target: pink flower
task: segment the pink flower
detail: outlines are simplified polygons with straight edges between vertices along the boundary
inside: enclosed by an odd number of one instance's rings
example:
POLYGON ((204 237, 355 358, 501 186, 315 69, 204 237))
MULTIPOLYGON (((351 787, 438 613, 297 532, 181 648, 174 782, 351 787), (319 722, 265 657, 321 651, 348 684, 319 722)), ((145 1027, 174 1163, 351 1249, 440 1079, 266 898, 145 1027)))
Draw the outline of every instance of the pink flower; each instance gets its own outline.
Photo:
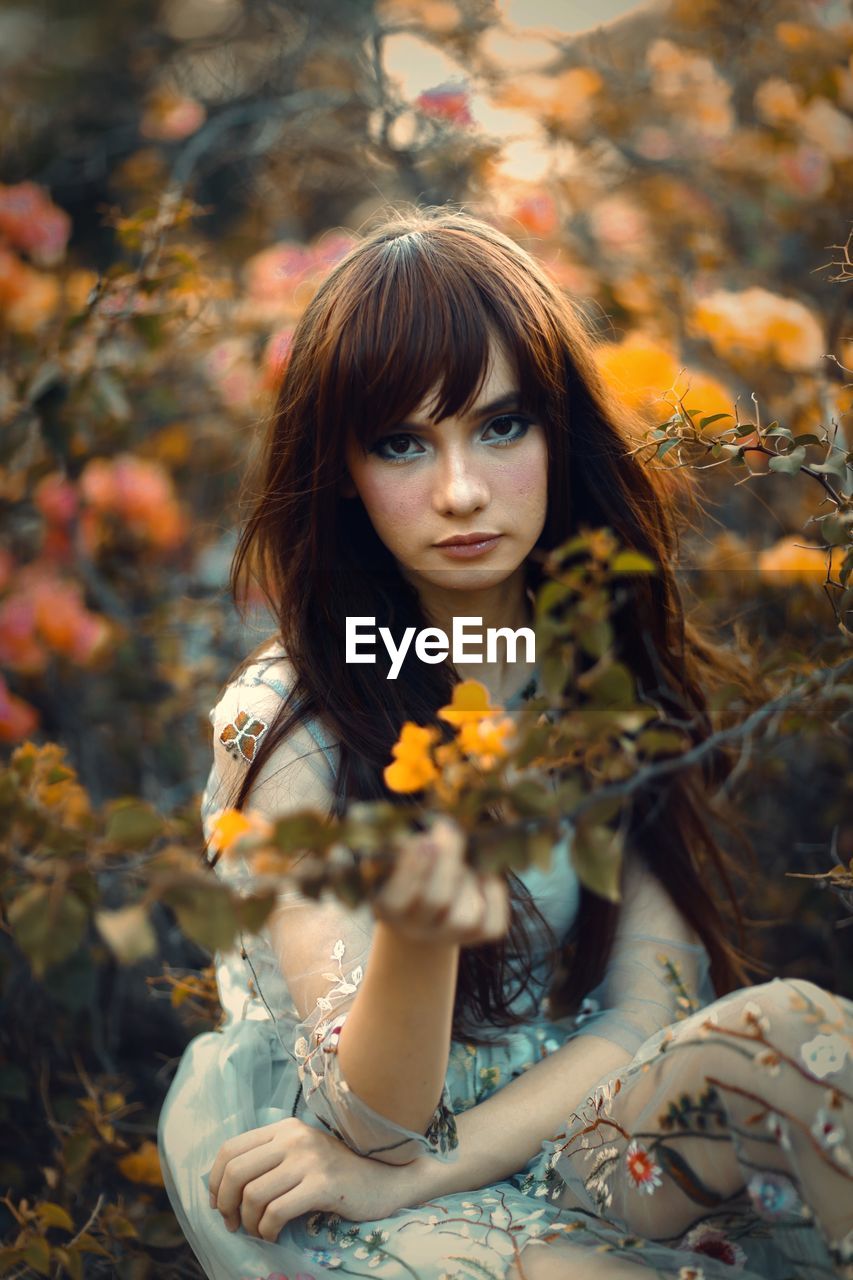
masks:
POLYGON ((473 123, 470 108, 469 96, 466 86, 459 84, 447 83, 421 93, 416 101, 416 105, 424 115, 453 124, 468 125, 473 123))

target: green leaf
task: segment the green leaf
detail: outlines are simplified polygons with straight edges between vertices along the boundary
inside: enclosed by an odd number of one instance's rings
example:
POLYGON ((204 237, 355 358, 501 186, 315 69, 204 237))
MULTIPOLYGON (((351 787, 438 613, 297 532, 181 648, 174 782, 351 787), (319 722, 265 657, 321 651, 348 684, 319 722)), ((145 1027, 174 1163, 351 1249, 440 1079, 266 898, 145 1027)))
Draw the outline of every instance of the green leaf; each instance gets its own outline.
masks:
POLYGON ((83 1261, 80 1253, 58 1246, 54 1251, 55 1258, 61 1263, 71 1280, 84 1280, 83 1261))
POLYGON ((40 1202, 35 1209, 39 1217, 48 1227, 58 1227, 70 1232, 74 1232, 74 1223, 68 1212, 60 1205, 50 1202, 40 1202))
POLYGON ((162 900, 173 909, 183 933, 213 954, 218 950, 226 950, 236 943, 239 930, 238 916, 227 887, 211 878, 210 884, 193 887, 182 885, 171 887, 163 893, 162 900))
POLYGON ((573 589, 569 584, 555 581, 548 581, 540 589, 536 597, 536 611, 537 617, 547 614, 557 605, 561 604, 566 599, 573 594, 573 589))
POLYGON ((853 523, 835 513, 831 513, 819 520, 820 534, 825 543, 835 546, 842 546, 846 544, 853 533, 853 523))
POLYGON ((683 443, 678 437, 667 440, 659 445, 657 451, 656 455, 659 460, 665 457, 668 452, 679 444, 683 443))
POLYGON ((620 882, 623 847, 623 836, 619 830, 614 831, 606 826, 587 821, 585 814, 576 827, 571 848, 572 861, 581 884, 593 893, 612 902, 620 901, 620 882))
POLYGON ((795 444, 802 446, 811 445, 818 445, 826 443, 821 438, 811 433, 799 434, 794 438, 795 444))
POLYGON ((847 466, 845 454, 841 451, 829 455, 823 462, 810 464, 810 469, 821 474, 832 474, 842 478, 845 476, 847 466))
POLYGON ((96 1144, 95 1138, 87 1133, 76 1132, 68 1135, 63 1141, 63 1161, 66 1172, 71 1178, 84 1171, 94 1151, 96 1144))
POLYGON ((277 848, 287 853, 295 853, 301 850, 323 850, 331 843, 332 839, 329 826, 322 817, 317 814, 307 812, 290 815, 280 819, 275 823, 272 841, 277 848))
POLYGON ((125 849, 144 849, 156 838, 162 834, 164 827, 164 819, 149 805, 131 798, 126 798, 116 802, 109 807, 109 815, 105 835, 107 840, 125 849))
POLYGON ((677 730, 669 728, 653 728, 643 731, 636 740, 636 747, 653 756, 679 754, 687 745, 684 734, 677 730))
POLYGON ((95 915, 95 924, 112 951, 121 964, 130 965, 141 959, 157 952, 157 939, 146 909, 142 904, 135 904, 118 909, 98 911, 95 915))
POLYGON ((614 636, 613 627, 607 619, 601 619, 587 623, 578 631, 577 638, 581 648, 589 655, 595 658, 601 658, 612 647, 614 636))
POLYGON ((796 447, 787 454, 783 455, 776 455, 770 458, 768 465, 770 470, 792 475, 797 473, 804 462, 806 455, 805 447, 796 447))
POLYGON ((50 1246, 47 1240, 42 1237, 34 1237, 24 1247, 23 1256, 26 1261, 38 1274, 48 1276, 50 1272, 50 1246))
POLYGON ((48 968, 63 961, 76 950, 84 935, 89 916, 86 907, 75 894, 66 892, 51 905, 50 888, 44 885, 34 885, 11 902, 8 914, 14 940, 28 959, 35 975, 41 979, 48 968))
POLYGON ((631 707, 635 702, 635 683, 633 675, 623 663, 614 661, 607 668, 595 673, 593 680, 583 679, 583 687, 590 695, 596 707, 631 707))
POLYGON ((730 418, 733 416, 728 413, 717 413, 712 415, 700 418, 699 425, 700 429, 704 429, 715 422, 726 418, 730 418))
POLYGON ((611 573, 657 572, 657 566, 650 558, 634 550, 626 550, 618 553, 611 562, 611 573))
POLYGON ((542 660, 542 681, 546 694, 553 699, 559 697, 563 694, 568 676, 567 665, 561 654, 548 654, 542 660))

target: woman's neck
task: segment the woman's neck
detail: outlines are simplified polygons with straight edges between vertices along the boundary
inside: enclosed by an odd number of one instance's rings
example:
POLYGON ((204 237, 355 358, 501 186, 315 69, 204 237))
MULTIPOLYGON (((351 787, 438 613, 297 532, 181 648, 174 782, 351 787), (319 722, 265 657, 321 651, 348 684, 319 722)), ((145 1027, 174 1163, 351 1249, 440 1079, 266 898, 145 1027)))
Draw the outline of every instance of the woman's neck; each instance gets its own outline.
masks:
POLYGON ((483 662, 454 662, 454 669, 462 680, 472 679, 480 681, 488 689, 491 702, 504 703, 528 684, 536 666, 535 658, 528 659, 528 647, 523 636, 518 636, 514 661, 509 661, 506 641, 498 639, 496 661, 486 662, 485 638, 489 629, 507 628, 513 632, 523 628, 533 629, 533 607, 530 593, 526 586, 524 568, 522 564, 510 579, 482 591, 455 592, 442 590, 429 583, 417 585, 421 603, 430 625, 440 628, 448 637, 452 634, 454 618, 477 618, 483 620, 470 630, 480 631, 484 639, 482 646, 478 644, 468 646, 473 652, 482 648, 483 662))

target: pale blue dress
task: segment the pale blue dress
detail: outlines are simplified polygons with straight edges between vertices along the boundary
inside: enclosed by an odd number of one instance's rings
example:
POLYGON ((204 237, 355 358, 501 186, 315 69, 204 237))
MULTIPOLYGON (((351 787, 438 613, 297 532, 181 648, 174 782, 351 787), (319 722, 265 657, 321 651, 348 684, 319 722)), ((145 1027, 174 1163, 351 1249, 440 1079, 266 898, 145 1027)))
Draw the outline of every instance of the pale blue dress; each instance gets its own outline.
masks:
MULTIPOLYGON (((694 1280, 737 1274, 744 1280, 811 1280, 822 1275, 853 1275, 853 1005, 806 982, 777 980, 715 1001, 704 948, 677 929, 666 928, 641 894, 624 914, 607 972, 576 1016, 551 1019, 546 996, 556 954, 546 934, 534 934, 535 982, 514 1001, 525 1020, 513 1029, 482 1027, 488 1046, 452 1042, 443 1097, 425 1134, 412 1132, 377 1114, 350 1089, 341 1074, 334 1045, 368 963, 372 917, 367 906, 350 912, 330 897, 310 906, 289 890, 280 894, 281 910, 290 909, 312 965, 285 973, 264 930, 214 958, 224 1023, 188 1044, 162 1107, 157 1133, 168 1199, 206 1275, 219 1280, 310 1280, 328 1272, 394 1280, 503 1280, 520 1258, 522 1267, 544 1249, 562 1260, 564 1276, 662 1275, 694 1280), (228 1228, 208 1202, 207 1177, 225 1139, 291 1115, 332 1132, 361 1155, 390 1151, 397 1163, 422 1155, 444 1162, 455 1159, 455 1116, 481 1101, 569 1041, 590 1034, 619 1046, 625 1064, 602 1079, 579 1080, 575 1096, 566 1098, 564 1133, 547 1138, 525 1169, 487 1188, 442 1197, 374 1222, 354 1223, 317 1211, 290 1222, 274 1244, 228 1228)), ((210 711, 215 755, 201 805, 206 832, 213 813, 228 803, 247 763, 226 730, 243 710, 266 726, 288 690, 288 665, 274 643, 250 665, 210 711)), ((274 813, 308 804, 328 805, 338 754, 318 719, 298 729, 261 772, 247 805, 274 813)), ((567 823, 548 870, 530 869, 520 876, 557 939, 565 941, 576 918, 580 887, 571 859, 571 827, 567 823)), ((252 872, 233 858, 219 861, 216 871, 241 893, 253 887, 252 872)))

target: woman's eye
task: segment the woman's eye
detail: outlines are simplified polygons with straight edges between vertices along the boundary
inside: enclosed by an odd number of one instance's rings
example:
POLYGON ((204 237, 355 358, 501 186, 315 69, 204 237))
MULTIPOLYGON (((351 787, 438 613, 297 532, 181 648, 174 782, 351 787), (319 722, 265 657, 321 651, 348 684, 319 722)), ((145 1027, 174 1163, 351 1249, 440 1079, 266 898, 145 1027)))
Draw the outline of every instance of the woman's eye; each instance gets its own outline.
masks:
MULTIPOLYGON (((408 446, 416 441, 416 437, 406 433, 397 433, 380 439, 370 446, 369 452, 388 462, 406 462, 420 454, 408 451, 408 446)), ((524 437, 532 424, 530 420, 516 414, 511 414, 492 419, 483 430, 497 432, 497 437, 486 443, 499 446, 510 444, 524 437)))
POLYGON ((397 447, 413 440, 412 436, 405 434, 396 434, 396 435, 384 437, 371 446, 370 451, 386 461, 405 461, 413 455, 405 452, 399 452, 397 447))
POLYGON ((531 422, 527 419, 518 415, 504 415, 492 420, 488 425, 487 429, 500 429, 500 438, 494 442, 500 444, 508 444, 522 438, 530 428, 531 422), (509 434, 514 424, 521 429, 513 434, 509 434))

